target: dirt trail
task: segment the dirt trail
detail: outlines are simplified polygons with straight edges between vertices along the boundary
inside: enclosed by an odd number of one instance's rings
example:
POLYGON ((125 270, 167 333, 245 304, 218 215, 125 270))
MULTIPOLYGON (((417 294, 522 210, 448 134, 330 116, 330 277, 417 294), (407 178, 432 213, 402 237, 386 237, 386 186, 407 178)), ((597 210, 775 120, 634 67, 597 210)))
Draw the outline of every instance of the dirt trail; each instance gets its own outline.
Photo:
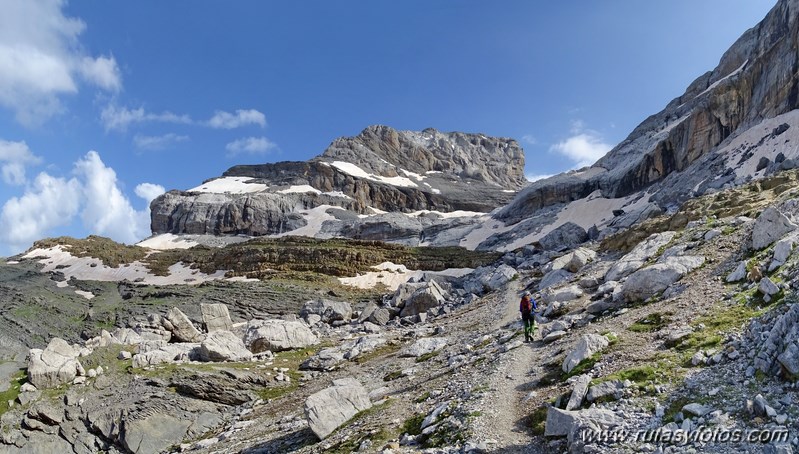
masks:
MULTIPOLYGON (((495 370, 487 378, 491 390, 483 399, 483 413, 474 423, 475 433, 479 440, 487 443, 492 452, 513 453, 536 453, 540 451, 533 445, 533 436, 529 423, 529 409, 524 400, 533 389, 531 372, 539 354, 537 348, 541 342, 526 343, 502 356, 495 370)), ((521 321, 518 308, 520 289, 518 281, 514 281, 507 288, 502 296, 498 310, 498 317, 493 329, 499 329, 521 321)))

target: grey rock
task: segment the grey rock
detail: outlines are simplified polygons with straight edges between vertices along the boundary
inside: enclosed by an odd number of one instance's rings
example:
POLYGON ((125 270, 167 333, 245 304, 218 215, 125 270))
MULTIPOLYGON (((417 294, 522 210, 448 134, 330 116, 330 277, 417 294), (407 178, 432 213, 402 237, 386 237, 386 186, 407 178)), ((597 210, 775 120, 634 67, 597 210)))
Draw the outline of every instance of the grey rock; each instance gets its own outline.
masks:
POLYGON ((746 266, 748 262, 744 261, 740 261, 735 270, 726 277, 726 281, 729 283, 736 282, 740 281, 746 278, 747 272, 746 266))
POLYGON ((53 338, 45 349, 31 349, 29 353, 28 370, 28 381, 39 389, 43 389, 57 387, 63 384, 70 383, 79 375, 83 374, 84 370, 77 358, 80 351, 59 338, 53 338))
POLYGON ((607 347, 609 343, 605 336, 594 334, 586 334, 588 335, 583 335, 574 348, 566 357, 562 365, 562 370, 567 373, 576 367, 582 361, 589 358, 596 353, 607 347))
POLYGON ((563 283, 569 281, 573 277, 573 273, 571 273, 563 269, 555 270, 548 273, 543 277, 538 285, 538 290, 544 290, 548 288, 557 286, 563 283))
POLYGON ((547 289, 541 293, 541 298, 544 303, 565 302, 573 300, 583 295, 582 289, 576 285, 569 285, 569 286, 553 289, 547 289))
POLYGON ((390 321, 391 315, 388 309, 384 308, 379 308, 372 313, 369 318, 369 321, 379 326, 384 326, 390 321))
POLYGON ((712 407, 707 406, 697 403, 690 403, 682 407, 683 413, 691 414, 697 417, 701 417, 713 411, 712 407))
POLYGON ((585 398, 590 402, 594 402, 598 400, 607 398, 620 399, 623 388, 623 386, 621 382, 613 380, 609 381, 606 381, 590 387, 585 398))
POLYGON ((352 316, 352 308, 350 304, 345 302, 325 300, 319 300, 306 302, 300 312, 300 316, 306 318, 312 314, 320 316, 322 321, 326 323, 332 323, 336 321, 349 321, 352 316))
POLYGON ((310 428, 319 439, 323 440, 335 430, 359 412, 371 408, 372 404, 367 390, 354 378, 335 379, 332 386, 313 394, 306 399, 304 407, 310 428))
POLYGON ((585 229, 571 222, 567 222, 554 229, 543 237, 539 239, 539 243, 544 250, 552 250, 571 249, 579 245, 588 240, 588 235, 585 229))
POLYGON ((569 411, 579 409, 588 391, 588 387, 592 377, 586 373, 575 378, 574 385, 570 398, 566 406, 566 410, 569 411))
POLYGON ((260 353, 268 350, 274 352, 308 347, 318 343, 318 338, 304 323, 295 321, 291 322, 283 320, 268 320, 264 321, 254 320, 249 323, 244 340, 245 345, 254 353, 260 353))
POLYGON ((175 339, 180 342, 200 342, 203 338, 202 333, 194 326, 190 320, 180 309, 173 307, 167 313, 165 318, 170 324, 171 329, 167 328, 171 331, 175 339))
POLYGON ((199 347, 199 355, 202 361, 252 361, 252 353, 245 347, 243 340, 231 332, 226 330, 217 330, 208 334, 199 347))
POLYGON ((553 270, 561 269, 565 269, 570 272, 575 273, 584 267, 588 263, 592 261, 596 258, 596 252, 590 249, 579 247, 573 251, 555 259, 551 262, 553 270))
POLYGON ((446 293, 435 281, 431 281, 419 288, 406 300, 404 305, 400 314, 401 317, 406 317, 418 315, 430 309, 440 306, 446 299, 446 293))
POLYGON ((227 305, 218 303, 216 304, 201 304, 201 310, 203 323, 207 332, 209 333, 222 330, 227 331, 231 331, 234 326, 230 317, 227 305))
POLYGON ((677 256, 670 257, 663 262, 639 270, 630 275, 623 285, 621 293, 623 298, 629 301, 638 301, 645 300, 665 290, 684 275, 702 265, 705 261, 704 257, 698 256, 677 256))
POLYGON ((548 344, 560 339, 566 336, 567 332, 565 331, 553 331, 549 333, 542 339, 542 342, 548 344))
POLYGON ((752 238, 752 245, 753 249, 758 250, 762 249, 793 231, 798 227, 787 217, 775 207, 767 207, 757 218, 753 227, 752 238))
POLYGON ((668 347, 673 347, 679 344, 693 333, 693 330, 689 327, 684 328, 675 329, 668 332, 665 339, 665 345, 668 347))
POLYGON ((120 440, 123 446, 131 453, 138 454, 161 452, 172 446, 179 444, 183 439, 192 421, 182 420, 170 415, 157 413, 140 419, 125 419, 120 434, 120 440))
POLYGON ((631 274, 642 266, 663 247, 670 243, 676 234, 676 232, 670 231, 660 233, 652 234, 615 263, 605 275, 605 281, 617 281, 631 274))
POLYGON ((778 286, 772 281, 767 277, 763 277, 760 281, 758 285, 758 290, 761 294, 770 296, 777 294, 780 290, 778 286))
POLYGON ((153 349, 146 349, 139 353, 133 355, 132 360, 132 366, 135 368, 142 368, 148 366, 153 366, 166 363, 170 363, 182 361, 184 362, 199 358, 196 352, 200 345, 196 343, 181 343, 173 344, 163 345, 153 349))
POLYGON ((622 424, 623 419, 611 411, 593 408, 579 411, 566 411, 558 409, 554 407, 549 407, 547 414, 545 436, 549 437, 566 436, 570 434, 574 426, 586 423, 591 424, 603 429, 608 429, 622 424))
POLYGON ((419 339, 407 348, 400 352, 400 356, 413 357, 419 357, 440 350, 446 346, 448 342, 447 338, 432 338, 425 338, 419 339))

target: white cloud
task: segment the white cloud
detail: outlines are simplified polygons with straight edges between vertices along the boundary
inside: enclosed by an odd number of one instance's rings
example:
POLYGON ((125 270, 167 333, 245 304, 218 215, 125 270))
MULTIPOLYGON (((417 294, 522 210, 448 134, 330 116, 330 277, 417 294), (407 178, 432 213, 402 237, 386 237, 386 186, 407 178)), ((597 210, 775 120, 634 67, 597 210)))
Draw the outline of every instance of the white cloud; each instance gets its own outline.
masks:
POLYGON ((21 197, 13 197, 4 204, 0 213, 0 240, 15 253, 25 249, 34 241, 42 238, 55 228, 71 225, 79 213, 89 233, 107 236, 119 242, 134 243, 148 236, 150 220, 149 202, 165 191, 163 187, 149 183, 138 184, 134 192, 149 204, 143 210, 136 210, 120 188, 115 171, 104 164, 97 152, 91 151, 75 163, 73 177, 68 180, 51 176, 41 172, 21 197))
POLYGON ((3 0, 0 18, 0 105, 13 110, 18 121, 27 125, 38 124, 63 110, 59 96, 78 93, 80 79, 107 91, 118 91, 122 85, 119 69, 113 56, 93 57, 84 53, 78 39, 87 26, 79 19, 67 17, 63 14, 64 0, 3 0))
POLYGON ((580 120, 573 120, 571 127, 571 136, 551 146, 550 150, 561 154, 571 160, 575 163, 574 168, 579 168, 592 165, 594 163, 612 149, 612 145, 605 142, 600 133, 592 130, 586 129, 584 123, 580 120))
POLYGON ((262 155, 276 148, 278 146, 265 137, 247 137, 228 143, 226 147, 228 157, 232 157, 243 153, 257 155, 262 155))
POLYGON ((522 138, 523 142, 529 145, 534 145, 538 144, 538 140, 534 136, 530 135, 524 135, 522 138))
POLYGON ((129 243, 133 243, 149 235, 149 217, 145 215, 147 210, 140 212, 136 211, 118 186, 116 173, 112 168, 105 166, 97 152, 91 151, 75 164, 75 172, 83 183, 83 207, 81 214, 84 225, 96 234, 108 236, 118 241, 129 243))
POLYGON ((42 162, 41 158, 33 154, 25 142, 13 142, 0 140, 0 170, 4 182, 11 185, 22 185, 26 183, 26 166, 31 165, 36 165, 42 162))
POLYGON ((233 114, 223 111, 216 111, 213 117, 206 124, 212 128, 221 129, 233 129, 248 125, 258 125, 262 127, 266 126, 266 119, 264 114, 254 109, 239 109, 233 114))
POLYGON ((525 176, 528 181, 532 182, 548 178, 554 175, 550 174, 526 174, 525 176))
POLYGON ((134 191, 136 195, 145 200, 148 205, 153 200, 166 192, 165 188, 160 185, 149 183, 143 183, 138 185, 137 185, 134 191))
POLYGON ((14 254, 27 248, 33 241, 40 239, 53 228, 70 224, 79 209, 81 196, 81 184, 75 179, 66 180, 61 178, 55 178, 43 172, 38 175, 33 183, 20 198, 13 197, 4 203, 0 217, 0 237, 11 249, 14 254))
POLYGON ((112 130, 125 131, 130 125, 135 123, 154 122, 185 124, 192 124, 192 119, 187 115, 180 115, 167 111, 159 113, 146 112, 143 108, 134 109, 132 110, 125 107, 118 107, 113 104, 109 104, 101 111, 101 119, 106 131, 112 130))
POLYGON ((179 143, 188 141, 189 137, 185 135, 179 135, 172 133, 161 135, 162 136, 156 136, 136 135, 134 138, 134 143, 136 147, 145 150, 162 150, 173 146, 179 143))

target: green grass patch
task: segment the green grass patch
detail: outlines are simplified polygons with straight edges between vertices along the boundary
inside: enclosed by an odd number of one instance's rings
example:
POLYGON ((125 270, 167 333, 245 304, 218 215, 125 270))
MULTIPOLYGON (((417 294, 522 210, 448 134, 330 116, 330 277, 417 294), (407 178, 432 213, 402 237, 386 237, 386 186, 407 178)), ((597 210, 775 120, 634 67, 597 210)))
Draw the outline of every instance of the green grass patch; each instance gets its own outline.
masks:
POLYGON ((543 436, 545 432, 547 415, 549 406, 544 405, 537 408, 530 416, 530 424, 532 431, 535 435, 543 436))
POLYGON ((45 239, 35 242, 31 249, 48 249, 57 246, 64 246, 67 251, 72 255, 76 257, 90 257, 100 259, 104 265, 113 268, 143 260, 147 254, 148 249, 137 246, 130 246, 118 243, 109 238, 91 235, 84 239, 77 239, 69 237, 62 237, 45 239))
POLYGON ((422 355, 416 358, 415 362, 418 363, 426 362, 427 361, 438 356, 440 353, 440 351, 434 351, 422 355))
POLYGON ((426 416, 421 414, 417 414, 405 420, 401 428, 401 433, 405 433, 416 436, 421 434, 422 430, 421 426, 426 416))
POLYGON ((383 377, 383 380, 387 382, 395 380, 400 378, 404 375, 402 371, 394 371, 387 374, 383 377))
POLYGON ((683 407, 688 404, 696 401, 696 399, 690 399, 686 397, 681 397, 672 401, 666 409, 664 414, 663 421, 666 423, 670 422, 674 422, 676 415, 681 412, 683 407))
POLYGON ((429 391, 427 391, 413 401, 416 403, 421 403, 427 400, 431 395, 429 391))
POLYGON ((0 393, 0 416, 10 409, 9 402, 10 401, 14 402, 20 393, 20 388, 27 380, 27 373, 25 369, 21 369, 10 377, 10 384, 9 389, 0 393))
POLYGON ((564 381, 572 377, 584 374, 590 371, 601 358, 602 356, 602 352, 597 352, 590 357, 582 361, 569 372, 567 373, 563 373, 561 377, 561 381, 564 381))
POLYGON ((671 320, 672 313, 668 312, 664 313, 655 312, 635 322, 627 328, 629 331, 642 333, 645 332, 655 332, 660 330, 669 324, 671 320))

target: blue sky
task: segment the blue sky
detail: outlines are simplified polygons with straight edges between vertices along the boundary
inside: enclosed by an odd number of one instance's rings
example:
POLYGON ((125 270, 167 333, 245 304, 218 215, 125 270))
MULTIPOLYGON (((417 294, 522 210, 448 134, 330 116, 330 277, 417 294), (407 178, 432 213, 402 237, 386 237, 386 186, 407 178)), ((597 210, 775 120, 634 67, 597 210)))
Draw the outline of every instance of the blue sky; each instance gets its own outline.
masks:
POLYGON ((236 164, 308 159, 322 152, 335 137, 355 135, 371 123, 416 130, 430 127, 516 138, 526 150, 528 176, 549 175, 590 163, 622 139, 647 116, 660 110, 695 78, 714 67, 723 53, 743 32, 763 18, 775 0, 715 0, 655 2, 632 0, 533 2, 527 0, 389 1, 161 1, 117 2, 42 0, 0 0, 0 255, 23 251, 35 240, 47 236, 101 234, 129 244, 149 235, 147 201, 164 190, 190 188, 236 164))

